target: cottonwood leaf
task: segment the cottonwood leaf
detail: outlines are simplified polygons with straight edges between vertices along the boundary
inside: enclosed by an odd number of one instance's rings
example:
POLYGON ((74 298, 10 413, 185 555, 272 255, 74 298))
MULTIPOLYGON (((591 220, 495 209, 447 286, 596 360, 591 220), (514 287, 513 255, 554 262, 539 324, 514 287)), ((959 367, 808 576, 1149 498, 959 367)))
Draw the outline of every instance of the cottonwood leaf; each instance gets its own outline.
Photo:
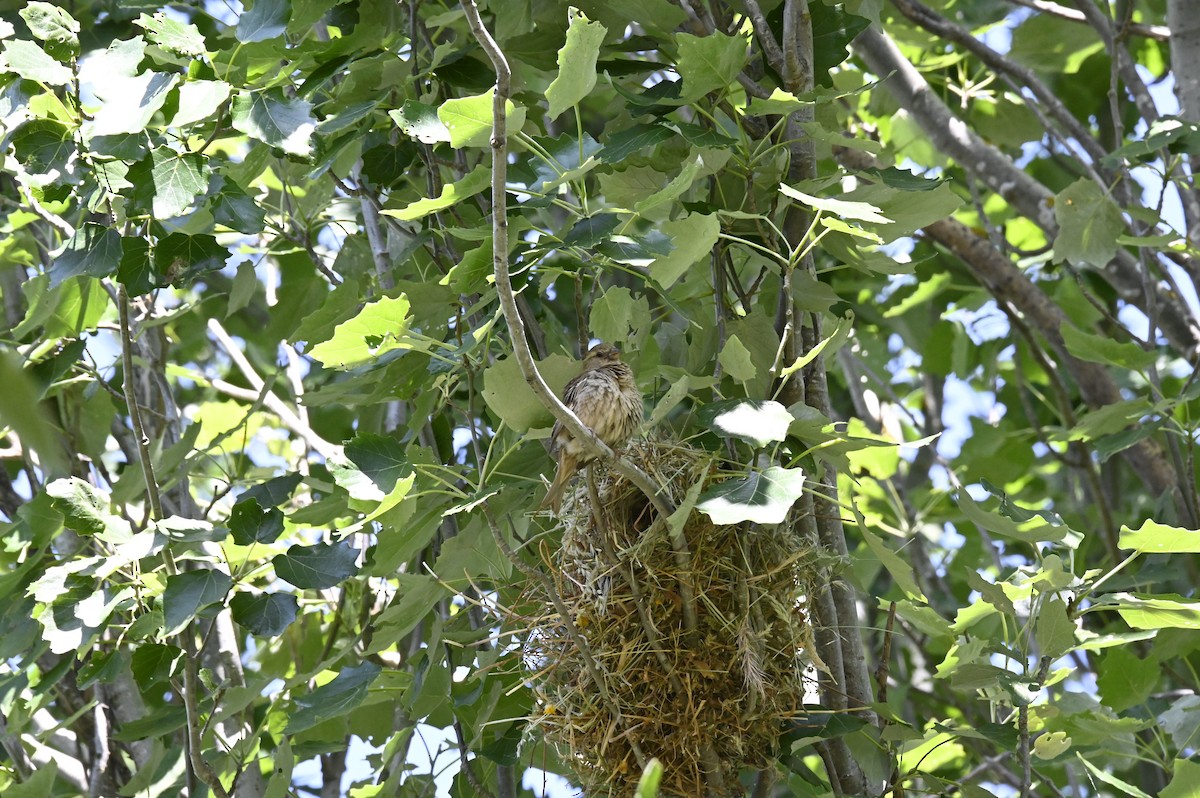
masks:
POLYGON ((750 442, 756 447, 762 447, 771 442, 784 440, 795 417, 780 403, 772 400, 731 399, 708 404, 699 409, 698 418, 720 435, 737 438, 750 442))
POLYGON ((116 272, 122 256, 122 238, 116 229, 89 222, 81 226, 57 254, 49 271, 50 285, 51 290, 67 279, 83 275, 100 278, 108 276, 116 272))
POLYGON ((80 23, 61 7, 50 3, 36 1, 27 3, 19 13, 26 22, 32 34, 45 43, 46 51, 58 60, 65 61, 79 52, 79 39, 80 23))
POLYGON ((240 93, 234 98, 232 120, 233 127, 255 139, 294 155, 308 156, 312 149, 312 136, 316 127, 316 120, 312 113, 312 104, 300 98, 286 98, 278 88, 264 91, 240 93))
POLYGON ((233 540, 236 544, 245 546, 255 543, 271 544, 280 537, 284 530, 284 515, 277 507, 263 508, 256 500, 242 498, 233 507, 227 522, 233 540))
POLYGON ((664 288, 669 288, 690 269, 702 260, 707 260, 718 240, 721 229, 719 217, 715 214, 692 213, 678 220, 663 222, 660 226, 661 231, 670 237, 673 248, 670 253, 655 260, 650 267, 651 276, 664 288))
POLYGON ((1118 546, 1123 549, 1128 549, 1143 553, 1165 554, 1170 553, 1200 553, 1200 531, 1180 528, 1167 525, 1147 519, 1138 529, 1122 526, 1119 535, 1118 546))
POLYGON ((244 44, 268 40, 279 37, 285 32, 291 11, 291 4, 285 0, 254 0, 254 4, 239 16, 235 35, 238 41, 244 44))
POLYGON ((491 178, 491 171, 489 166, 481 164, 455 183, 444 185, 439 196, 435 198, 425 198, 414 202, 401 209, 384 209, 380 213, 407 221, 415 220, 435 212, 449 208, 489 187, 491 178))
POLYGON ((179 632, 203 609, 222 600, 233 584, 232 578, 227 574, 214 568, 207 568, 181 573, 168 577, 163 596, 164 635, 170 636, 179 632))
MULTIPOLYGON (((438 109, 438 117, 449 131, 451 147, 456 149, 473 146, 487 146, 491 136, 493 121, 492 104, 495 91, 493 87, 483 94, 447 100, 438 109)), ((506 100, 505 107, 506 129, 511 136, 524 125, 526 114, 524 106, 517 106, 510 100, 506 100)))
MULTIPOLYGON (((508 426, 518 432, 524 432, 533 427, 549 427, 555 420, 538 400, 521 373, 519 365, 515 358, 510 357, 499 360, 484 370, 482 396, 489 409, 508 426)), ((552 355, 542 361, 538 361, 538 369, 552 391, 558 395, 569 380, 579 373, 579 364, 572 359, 559 355, 552 355)))
POLYGON ((723 89, 733 82, 745 63, 747 52, 747 42, 744 38, 729 36, 716 32, 706 36, 696 36, 684 33, 677 34, 678 56, 677 60, 678 70, 683 80, 683 93, 681 99, 688 101, 695 100, 712 91, 723 89))
POLYGON ((790 198, 796 200, 813 209, 832 214, 842 219, 846 219, 885 224, 893 221, 882 214, 881 209, 866 202, 841 200, 814 196, 781 183, 779 189, 781 193, 790 198))
POLYGON ((1151 350, 1146 350, 1132 341, 1119 341, 1082 331, 1069 323, 1064 323, 1060 328, 1068 353, 1081 360, 1115 366, 1143 372, 1156 362, 1158 357, 1157 353, 1151 350))
POLYGON ((1053 243, 1056 261, 1068 260, 1076 263, 1104 267, 1115 255, 1118 248, 1117 237, 1125 232, 1124 220, 1119 209, 1103 190, 1088 178, 1081 178, 1055 197, 1054 206, 1055 217, 1060 229, 1053 243))
POLYGON ((285 730, 285 734, 295 734, 311 728, 326 720, 347 714, 361 703, 366 697, 370 686, 382 671, 381 667, 371 662, 364 662, 359 665, 345 668, 330 682, 313 690, 308 695, 295 698, 297 709, 291 713, 285 730))
POLYGON ((52 86, 61 86, 69 84, 73 77, 72 71, 51 56, 36 43, 23 40, 8 40, 3 43, 3 64, 7 65, 6 71, 12 72, 25 79, 52 86))
MULTIPOLYGON (((144 13, 133 23, 146 30, 149 41, 167 50, 188 57, 199 57, 205 54, 205 44, 203 36, 195 25, 172 18, 160 11, 150 15, 144 13)), ((181 96, 180 108, 185 107, 181 96)))
POLYGON ((777 524, 782 522, 793 504, 803 493, 804 473, 800 468, 790 469, 772 465, 764 471, 754 471, 744 477, 732 478, 711 486, 702 493, 696 508, 710 517, 716 525, 734 524, 746 521, 761 524, 777 524))
POLYGON ((608 29, 600 23, 591 21, 574 7, 568 10, 569 25, 564 46, 558 52, 558 73, 545 92, 549 106, 548 115, 551 120, 589 95, 596 83, 596 65, 600 48, 608 29))
POLYGON ((254 634, 266 637, 278 636, 295 620, 298 610, 298 600, 296 596, 285 593, 274 592, 255 595, 240 592, 230 600, 231 613, 234 620, 254 634))
POLYGON ((1169 594, 1139 595, 1127 593, 1120 593, 1112 596, 1117 612, 1128 625, 1135 629, 1151 629, 1174 628, 1200 630, 1200 602, 1169 594))
POLYGON ((377 301, 369 303, 354 317, 337 325, 331 338, 312 347, 309 354, 328 368, 345 370, 397 349, 412 349, 414 342, 405 337, 412 322, 409 300, 404 293, 396 297, 385 297, 377 301))
POLYGON ((357 573, 359 569, 356 563, 360 550, 353 548, 346 540, 330 544, 320 543, 309 546, 298 544, 290 547, 286 553, 273 558, 272 563, 278 576, 298 588, 322 589, 332 587, 357 573))
POLYGON ((54 120, 44 119, 34 119, 21 126, 11 137, 13 153, 29 174, 58 182, 69 176, 73 170, 77 149, 74 132, 65 125, 54 120))
POLYGON ((223 103, 227 101, 232 91, 230 84, 219 80, 192 80, 185 83, 179 87, 179 95, 178 110, 170 122, 171 127, 181 127, 205 120, 214 115, 223 103))
POLYGON ((451 141, 450 132, 439 118, 437 107, 408 99, 400 109, 390 111, 389 115, 405 134, 423 143, 431 144, 451 141))
POLYGON ((148 71, 136 76, 111 76, 96 92, 103 102, 91 120, 85 126, 85 133, 89 137, 143 132, 162 107, 179 81, 178 74, 148 71))
POLYGON ((150 157, 140 161, 129 170, 128 178, 135 186, 129 197, 138 207, 149 209, 157 220, 164 220, 179 216, 191 209, 199 195, 207 190, 209 174, 208 160, 199 154, 179 154, 168 148, 160 147, 151 151, 150 157))

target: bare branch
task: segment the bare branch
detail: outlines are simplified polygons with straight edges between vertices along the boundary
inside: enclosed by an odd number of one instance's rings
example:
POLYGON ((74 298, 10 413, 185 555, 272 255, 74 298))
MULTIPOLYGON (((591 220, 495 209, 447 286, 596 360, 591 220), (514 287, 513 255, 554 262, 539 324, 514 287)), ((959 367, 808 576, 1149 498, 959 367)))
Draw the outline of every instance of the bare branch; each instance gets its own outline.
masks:
MULTIPOLYGON (((216 318, 209 318, 208 329, 245 378, 262 397, 265 405, 277 415, 287 428, 302 436, 311 448, 325 458, 338 453, 338 447, 322 438, 293 410, 267 387, 265 382, 216 318)), ((248 396, 227 383, 216 381, 213 386, 233 396, 241 393, 243 398, 248 396)))
MULTIPOLYGON (((1006 0, 1011 4, 1032 9, 1051 15, 1076 22, 1087 23, 1084 14, 1078 11, 1047 0, 1006 0)), ((1172 31, 1164 26, 1133 23, 1128 26, 1129 31, 1136 35, 1160 41, 1166 41, 1172 38, 1172 31)), ((1185 6, 1190 0, 1178 0, 1185 6)))

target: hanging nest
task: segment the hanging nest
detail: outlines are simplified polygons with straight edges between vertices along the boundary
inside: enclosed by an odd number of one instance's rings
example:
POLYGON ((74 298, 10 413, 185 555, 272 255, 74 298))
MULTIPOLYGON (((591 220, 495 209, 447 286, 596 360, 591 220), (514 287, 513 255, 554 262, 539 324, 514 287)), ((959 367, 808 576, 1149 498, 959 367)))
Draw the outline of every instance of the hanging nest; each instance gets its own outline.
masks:
MULTIPOLYGON (((785 720, 795 717, 804 697, 804 668, 813 660, 810 622, 803 600, 815 571, 810 551, 792 525, 751 528, 748 524, 717 526, 704 514, 693 510, 675 537, 638 488, 601 463, 591 474, 600 511, 596 519, 586 474, 567 491, 561 517, 565 526, 561 548, 550 563, 551 580, 576 631, 574 635, 547 596, 547 613, 528 639, 524 656, 540 703, 540 723, 582 780, 587 795, 630 795, 646 761, 656 757, 664 767, 661 796, 742 795, 737 776, 742 769, 771 767, 785 720)), ((713 471, 711 455, 674 443, 640 440, 625 453, 661 485, 677 507, 686 503, 690 489, 707 484, 713 471)))

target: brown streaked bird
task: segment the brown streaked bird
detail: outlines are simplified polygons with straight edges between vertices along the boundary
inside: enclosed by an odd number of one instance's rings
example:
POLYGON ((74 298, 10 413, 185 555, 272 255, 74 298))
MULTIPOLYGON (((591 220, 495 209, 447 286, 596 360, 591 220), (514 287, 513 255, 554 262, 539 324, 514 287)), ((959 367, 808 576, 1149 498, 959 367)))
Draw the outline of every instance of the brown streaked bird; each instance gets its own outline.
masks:
MULTIPOLYGON (((583 371, 565 386, 562 400, 598 438, 612 448, 621 447, 633 434, 643 419, 643 403, 630 366, 622 361, 619 349, 611 344, 601 343, 591 347, 584 360, 583 371)), ((557 514, 560 510, 563 494, 569 480, 581 467, 594 459, 587 447, 575 439, 561 422, 556 422, 551 433, 551 453, 556 456, 558 465, 556 475, 539 509, 550 508, 557 514)))

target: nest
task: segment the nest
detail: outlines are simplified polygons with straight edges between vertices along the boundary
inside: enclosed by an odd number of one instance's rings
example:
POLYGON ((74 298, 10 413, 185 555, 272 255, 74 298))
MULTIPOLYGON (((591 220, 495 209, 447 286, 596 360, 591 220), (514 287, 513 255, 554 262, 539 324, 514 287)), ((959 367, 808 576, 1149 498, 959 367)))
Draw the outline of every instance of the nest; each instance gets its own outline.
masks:
MULTIPOLYGON (((600 463, 568 490, 561 515, 565 525, 561 550, 553 557, 551 579, 561 602, 547 601, 548 612, 527 640, 524 662, 533 675, 543 729, 573 766, 588 795, 631 795, 646 761, 656 757, 664 767, 661 796, 740 795, 739 771, 772 767, 784 721, 797 715, 804 695, 804 668, 811 660, 811 626, 803 603, 814 568, 810 551, 790 524, 772 528, 714 525, 704 513, 692 512, 674 537, 640 490, 600 463), (593 513, 588 480, 593 481, 599 514, 593 513), (563 620, 564 611, 573 620, 574 632, 563 620)), ((626 453, 660 484, 678 507, 686 502, 689 490, 707 483, 713 470, 711 455, 671 443, 641 441, 626 453)))

